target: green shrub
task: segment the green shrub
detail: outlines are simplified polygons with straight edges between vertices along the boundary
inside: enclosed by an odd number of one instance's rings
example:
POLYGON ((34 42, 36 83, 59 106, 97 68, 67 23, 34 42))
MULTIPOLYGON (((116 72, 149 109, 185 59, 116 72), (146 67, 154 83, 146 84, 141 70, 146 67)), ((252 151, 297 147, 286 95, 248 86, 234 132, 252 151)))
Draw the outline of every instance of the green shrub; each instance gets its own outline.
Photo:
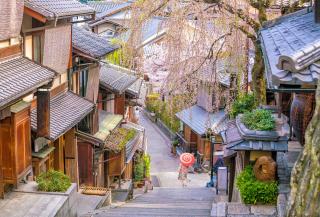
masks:
POLYGON ((143 155, 144 162, 145 172, 145 176, 146 178, 150 178, 151 163, 151 159, 150 155, 146 154, 143 155))
POLYGON ((275 121, 272 115, 272 112, 268 110, 262 109, 257 109, 250 112, 246 112, 243 116, 241 120, 249 129, 254 130, 269 131, 274 129, 275 127, 275 121))
POLYGON ((65 192, 71 185, 71 181, 69 177, 60 171, 50 170, 49 171, 42 173, 36 178, 36 181, 38 185, 38 189, 39 191, 54 192, 65 192))
POLYGON ((138 182, 143 180, 144 178, 144 161, 141 155, 137 155, 135 159, 134 170, 134 181, 138 182))
POLYGON ((175 139, 177 140, 172 141, 172 145, 173 147, 177 147, 179 144, 179 140, 175 139))
POLYGON ((276 181, 266 182, 262 182, 256 179, 254 175, 253 168, 252 166, 248 166, 237 176, 236 181, 236 185, 240 192, 241 197, 242 201, 246 204, 275 204, 277 200, 278 190, 278 186, 276 181))
POLYGON ((238 97, 232 105, 230 113, 230 115, 233 119, 234 118, 239 114, 245 113, 246 112, 251 111, 256 108, 255 99, 254 95, 252 94, 244 94, 246 95, 242 95, 238 96, 238 97))
POLYGON ((156 117, 160 119, 168 128, 174 132, 176 132, 179 130, 180 124, 179 120, 177 119, 175 115, 178 111, 178 109, 174 106, 169 106, 169 103, 156 98, 156 94, 155 93, 153 98, 151 95, 149 95, 151 100, 147 100, 146 103, 146 107, 148 111, 155 113, 156 117))

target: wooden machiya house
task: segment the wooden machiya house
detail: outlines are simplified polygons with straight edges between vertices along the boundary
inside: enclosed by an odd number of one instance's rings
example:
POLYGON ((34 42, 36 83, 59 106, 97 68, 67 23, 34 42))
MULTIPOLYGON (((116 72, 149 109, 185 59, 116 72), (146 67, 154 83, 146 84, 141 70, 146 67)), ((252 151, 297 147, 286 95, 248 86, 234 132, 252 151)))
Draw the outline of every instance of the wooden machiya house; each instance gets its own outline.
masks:
POLYGON ((78 137, 79 167, 80 184, 90 186, 109 187, 113 180, 113 177, 118 177, 118 180, 125 179, 132 179, 132 159, 135 152, 142 147, 144 140, 144 129, 138 125, 128 122, 123 124, 126 108, 126 99, 133 98, 139 94, 139 84, 135 83, 137 80, 132 71, 105 62, 105 56, 119 48, 111 44, 109 41, 86 29, 81 27, 73 26, 73 67, 71 85, 73 91, 98 104, 98 109, 95 110, 92 116, 88 116, 86 120, 78 129, 76 133, 78 137), (128 141, 124 141, 124 137, 129 133, 134 134, 128 141))
MULTIPOLYGON (((111 131, 104 146, 106 163, 105 168, 107 184, 112 184, 116 177, 119 183, 121 183, 121 178, 126 180, 131 179, 134 177, 133 170, 134 165, 133 158, 135 152, 139 149, 143 151, 144 147, 144 128, 131 122, 132 121, 129 114, 129 118, 126 118, 125 123, 111 131), (123 138, 127 133, 133 135, 130 141, 126 141, 126 144, 123 144, 123 138)), ((99 107, 102 111, 120 116, 125 118, 132 108, 132 104, 129 103, 131 99, 139 95, 139 90, 137 88, 139 80, 135 75, 135 72, 119 66, 109 64, 103 66, 100 71, 100 86, 98 102, 99 100, 99 107)), ((121 187, 121 184, 117 186, 121 187)))
POLYGON ((77 160, 74 149, 76 140, 73 130, 80 120, 94 108, 93 103, 67 91, 66 78, 66 72, 70 66, 71 38, 71 33, 67 24, 71 17, 80 14, 93 14, 92 9, 75 1, 29 1, 17 0, 1 2, 2 9, 0 13, 4 20, 0 25, 0 152, 0 193, 3 197, 5 187, 10 184, 16 186, 23 180, 27 180, 28 176, 36 175, 51 168, 59 169, 65 172, 71 177, 73 182, 77 182, 76 168, 77 160), (69 12, 70 4, 78 11, 69 12), (53 5, 60 4, 61 8, 57 11, 53 5), (66 40, 57 39, 57 35, 61 36, 66 40))
MULTIPOLYGON (((221 145, 222 143, 222 139, 220 135, 220 131, 224 130, 228 121, 228 117, 224 109, 225 101, 222 93, 222 100, 215 113, 213 109, 216 105, 215 96, 213 86, 211 81, 207 80, 210 75, 206 74, 211 72, 208 67, 204 67, 200 77, 199 86, 197 90, 197 100, 196 104, 177 113, 176 116, 180 121, 180 130, 177 134, 182 152, 188 152, 195 153, 204 160, 210 160, 210 150, 211 142, 214 142, 214 152, 222 151, 221 145)), ((221 64, 221 67, 217 67, 217 74, 222 74, 219 78, 219 83, 222 92, 225 92, 230 83, 229 79, 229 75, 225 73, 225 66, 221 64)), ((218 156, 214 156, 214 160, 215 162, 218 156)))
POLYGON ((1 10, 1 14, 4 20, 0 25, 0 118, 0 196, 3 197, 5 187, 10 184, 16 187, 21 180, 26 179, 27 176, 32 174, 32 159, 31 136, 31 104, 28 96, 38 92, 37 91, 51 83, 56 73, 55 72, 22 56, 22 46, 20 34, 21 26, 23 15, 23 1, 7 1, 2 5, 8 10, 1 10), (16 22, 11 22, 12 18, 16 22))
POLYGON ((267 22, 261 30, 259 35, 262 43, 262 48, 266 66, 266 75, 268 87, 267 90, 275 95, 275 103, 280 111, 289 117, 292 133, 292 137, 295 137, 303 145, 306 128, 313 114, 315 103, 315 98, 314 96, 316 87, 320 74, 318 60, 318 56, 314 53, 317 48, 316 43, 320 36, 315 34, 319 29, 319 24, 315 23, 314 16, 314 9, 309 8, 282 17, 271 22, 267 22), (290 40, 286 39, 290 36, 290 40))
POLYGON ((79 178, 78 171, 78 156, 76 130, 79 123, 88 115, 93 111, 95 106, 93 102, 78 95, 68 90, 68 73, 72 65, 72 22, 75 16, 82 16, 86 18, 90 18, 94 16, 94 11, 89 7, 73 0, 62 0, 58 1, 48 0, 39 1, 33 0, 25 0, 23 20, 21 29, 23 34, 23 52, 26 57, 55 71, 56 75, 51 84, 43 88, 39 89, 37 95, 33 97, 32 101, 33 105, 31 109, 32 149, 32 163, 35 177, 42 172, 52 169, 58 170, 63 172, 69 176, 73 182, 78 183, 79 178))
MULTIPOLYGON (((111 45, 111 43, 92 32, 83 28, 74 25, 72 33, 73 35, 72 41, 73 47, 73 67, 70 84, 73 91, 92 101, 96 104, 98 100, 99 82, 101 65, 102 65, 107 54, 117 49, 119 47, 111 45)), ((103 147, 106 140, 111 131, 120 124, 122 120, 122 116, 104 112, 96 108, 93 115, 87 117, 85 121, 82 123, 77 132, 79 139, 78 143, 79 161, 79 168, 80 184, 84 185, 105 187, 104 166, 104 154, 103 147)))

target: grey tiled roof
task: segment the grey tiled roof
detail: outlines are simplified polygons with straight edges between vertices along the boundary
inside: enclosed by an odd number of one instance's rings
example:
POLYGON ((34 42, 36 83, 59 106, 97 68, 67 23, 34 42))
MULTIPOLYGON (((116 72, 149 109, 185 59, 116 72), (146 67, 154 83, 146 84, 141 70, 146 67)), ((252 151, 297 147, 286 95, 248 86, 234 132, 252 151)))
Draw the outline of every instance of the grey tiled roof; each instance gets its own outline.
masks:
MULTIPOLYGON (((149 20, 145 22, 141 29, 141 43, 145 45, 157 39, 161 38, 161 37, 165 32, 165 18, 161 17, 154 17, 149 20)), ((131 32, 130 30, 127 31, 119 35, 118 38, 123 41, 127 41, 129 39, 131 32)))
POLYGON ((279 6, 286 7, 290 6, 297 2, 299 2, 299 0, 274 0, 271 4, 279 6))
POLYGON ((214 128, 219 128, 220 126, 218 125, 222 124, 227 117, 225 112, 223 111, 219 111, 215 113, 212 113, 208 112, 199 106, 195 105, 191 107, 181 111, 176 114, 176 117, 191 128, 191 129, 197 133, 197 134, 202 135, 206 134, 209 129, 212 129, 215 133, 216 129, 214 128))
POLYGON ((239 130, 235 121, 230 121, 227 128, 224 132, 221 133, 225 144, 228 145, 225 147, 229 150, 240 151, 246 150, 251 151, 249 150, 268 151, 287 151, 288 149, 288 138, 286 137, 279 137, 279 139, 275 139, 274 141, 268 141, 248 139, 244 139, 239 130))
MULTIPOLYGON (((85 117, 92 111, 95 105, 91 102, 69 91, 56 96, 50 100, 50 138, 47 138, 53 141, 60 137, 62 135, 76 125, 85 117)), ((32 130, 37 131, 37 109, 33 109, 31 112, 31 122, 32 130)))
POLYGON ((137 79, 137 77, 133 75, 134 72, 124 68, 117 66, 109 64, 108 65, 104 65, 101 67, 100 74, 100 85, 111 90, 111 91, 115 91, 121 93, 122 93, 130 87, 137 79))
POLYGON ((126 93, 130 94, 136 97, 138 97, 140 93, 140 91, 142 84, 143 80, 141 79, 137 79, 126 91, 126 93))
POLYGON ((125 2, 103 1, 88 1, 87 4, 95 10, 97 18, 101 18, 120 10, 124 9, 128 7, 133 3, 129 2, 125 2))
POLYGON ((26 58, 20 56, 13 58, 0 62, 0 107, 1 107, 13 101, 18 99, 31 91, 36 89, 41 86, 47 83, 52 79, 53 79, 56 73, 55 72, 32 61, 26 58))
POLYGON ((117 49, 119 47, 111 44, 111 42, 103 38, 98 36, 98 35, 83 28, 75 26, 73 26, 72 29, 72 41, 73 47, 82 52, 92 57, 97 58, 103 57, 105 55, 117 49))
POLYGON ((30 9, 35 11, 46 17, 47 19, 51 20, 55 19, 55 16, 60 17, 67 17, 81 15, 90 14, 94 14, 94 9, 84 4, 83 4, 76 0, 25 0, 25 6, 30 9))
POLYGON ((320 24, 316 24, 314 21, 314 13, 306 10, 302 10, 295 13, 282 17, 275 21, 267 24, 260 32, 260 36, 262 43, 263 52, 266 64, 267 79, 269 87, 276 86, 282 84, 299 85, 304 83, 311 84, 316 84, 320 76, 320 24))

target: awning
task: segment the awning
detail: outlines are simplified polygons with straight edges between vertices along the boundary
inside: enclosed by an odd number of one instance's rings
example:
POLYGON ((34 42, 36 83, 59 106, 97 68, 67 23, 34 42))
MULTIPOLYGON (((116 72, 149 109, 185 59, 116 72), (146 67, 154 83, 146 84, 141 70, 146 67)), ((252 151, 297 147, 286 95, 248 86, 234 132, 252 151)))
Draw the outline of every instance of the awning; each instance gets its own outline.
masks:
MULTIPOLYGON (((56 96, 50 100, 50 138, 47 138, 53 141, 60 137, 62 135, 75 126, 92 111, 95 106, 92 102, 88 100, 77 95, 70 91, 67 91, 63 93, 56 96)), ((31 126, 33 131, 37 131, 37 110, 36 108, 31 111, 31 126)))
POLYGON ((215 113, 212 113, 208 112, 199 106, 195 105, 191 107, 181 111, 176 114, 176 117, 181 120, 184 124, 188 125, 193 131, 199 135, 205 135, 210 128, 214 133, 218 128, 224 128, 220 125, 226 122, 225 121, 227 117, 226 113, 223 111, 219 111, 215 113))
POLYGON ((110 90, 111 91, 116 92, 121 94, 125 91, 138 79, 135 75, 135 72, 125 68, 118 66, 110 64, 106 65, 101 66, 100 74, 100 85, 105 88, 110 90))
POLYGON ((105 142, 108 136, 112 130, 119 126, 123 119, 123 116, 110 113, 107 112, 103 110, 99 110, 99 130, 95 135, 94 133, 94 137, 99 139, 104 142, 105 142))
POLYGON ((132 159, 136 151, 139 150, 143 152, 145 151, 145 146, 144 142, 145 138, 145 128, 139 125, 129 122, 125 124, 124 123, 123 127, 132 128, 130 129, 135 129, 138 134, 133 140, 127 143, 126 148, 126 163, 129 163, 132 159))
POLYGON ((50 82, 55 76, 56 72, 40 65, 24 57, 19 56, 13 58, 0 61, 0 108, 5 105, 15 101, 36 89, 50 82))

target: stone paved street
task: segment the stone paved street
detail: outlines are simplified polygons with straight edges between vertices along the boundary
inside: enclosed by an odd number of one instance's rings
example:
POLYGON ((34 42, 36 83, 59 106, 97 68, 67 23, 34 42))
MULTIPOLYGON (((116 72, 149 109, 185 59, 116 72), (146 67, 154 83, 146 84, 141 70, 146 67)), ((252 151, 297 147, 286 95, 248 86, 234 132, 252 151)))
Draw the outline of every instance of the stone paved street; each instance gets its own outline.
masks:
MULTIPOLYGON (((155 176, 158 180, 160 185, 159 187, 182 187, 180 182, 177 179, 178 175, 177 171, 179 166, 179 158, 172 155, 170 151, 170 140, 161 132, 159 128, 144 115, 140 115, 140 124, 145 127, 146 131, 147 143, 147 151, 151 156, 151 176, 153 176, 153 181, 155 176)), ((188 185, 188 187, 204 187, 210 178, 208 174, 193 174, 189 173, 188 177, 191 181, 188 185)))

